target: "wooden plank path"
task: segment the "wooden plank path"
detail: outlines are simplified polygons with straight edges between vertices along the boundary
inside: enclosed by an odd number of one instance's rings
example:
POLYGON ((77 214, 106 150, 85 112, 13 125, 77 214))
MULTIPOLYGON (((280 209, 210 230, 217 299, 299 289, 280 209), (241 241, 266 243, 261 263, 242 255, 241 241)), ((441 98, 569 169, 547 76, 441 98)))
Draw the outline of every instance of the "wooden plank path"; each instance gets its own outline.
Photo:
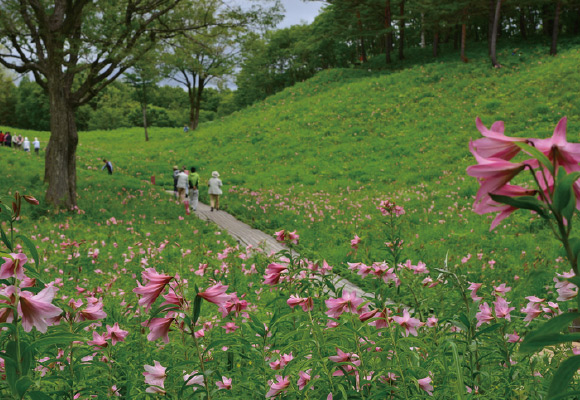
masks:
MULTIPOLYGON (((199 202, 195 213, 200 219, 212 222, 227 232, 241 244, 245 246, 250 245, 256 248, 263 248, 268 255, 272 252, 276 253, 286 248, 282 244, 276 241, 275 238, 240 221, 230 214, 222 210, 211 212, 209 206, 203 203, 199 202)), ((355 291, 359 297, 362 296, 373 297, 373 295, 365 292, 360 288, 347 280, 337 275, 333 275, 333 283, 337 289, 341 287, 346 291, 355 291)))

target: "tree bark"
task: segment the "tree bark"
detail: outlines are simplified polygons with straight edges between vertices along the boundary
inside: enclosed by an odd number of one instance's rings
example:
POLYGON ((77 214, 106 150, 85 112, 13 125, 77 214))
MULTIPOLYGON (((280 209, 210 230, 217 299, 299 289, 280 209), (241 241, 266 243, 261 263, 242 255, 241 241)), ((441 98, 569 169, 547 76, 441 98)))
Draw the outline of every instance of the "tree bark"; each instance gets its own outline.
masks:
POLYGON ((461 56, 460 54, 461 60, 465 63, 469 62, 468 61, 467 57, 465 55, 466 37, 466 33, 467 27, 466 29, 466 25, 465 21, 462 25, 461 30, 461 56))
POLYGON ((524 40, 527 40, 527 34, 526 21, 524 7, 520 7, 519 12, 519 26, 521 35, 524 40))
POLYGON ((385 9, 385 27, 388 31, 386 35, 385 55, 387 64, 391 64, 392 60, 391 59, 391 53, 393 42, 392 25, 391 5, 390 0, 386 0, 385 9))
POLYGON ((48 84, 48 94, 50 101, 50 121, 51 133, 45 155, 45 175, 44 179, 48 186, 46 194, 46 203, 54 205, 58 208, 63 207, 72 210, 76 205, 76 150, 78 143, 78 136, 75 118, 75 109, 67 97, 67 91, 58 79, 49 79, 48 84))
POLYGON ((493 29, 495 17, 495 4, 494 0, 489 0, 489 4, 488 27, 488 54, 491 55, 491 45, 492 41, 493 29))
POLYGON ((147 129, 148 125, 147 120, 147 107, 146 103, 142 103, 142 110, 143 120, 145 139, 147 141, 149 141, 149 138, 147 129))
POLYGON ((405 26, 405 11, 404 13, 405 0, 401 0, 400 3, 400 8, 399 31, 399 49, 398 56, 399 60, 403 60, 404 58, 404 48, 405 26))
POLYGON ((559 19, 561 6, 561 2, 562 1, 558 0, 556 4, 556 9, 554 19, 554 24, 552 34, 552 38, 550 51, 550 55, 556 55, 557 53, 557 45, 559 26, 559 19))
POLYGON ((496 53, 496 49, 497 35, 499 23, 500 16, 501 4, 502 0, 497 0, 495 10, 493 27, 492 31, 491 44, 490 48, 492 53, 490 54, 491 58, 492 66, 496 68, 500 68, 502 66, 497 62, 496 53))

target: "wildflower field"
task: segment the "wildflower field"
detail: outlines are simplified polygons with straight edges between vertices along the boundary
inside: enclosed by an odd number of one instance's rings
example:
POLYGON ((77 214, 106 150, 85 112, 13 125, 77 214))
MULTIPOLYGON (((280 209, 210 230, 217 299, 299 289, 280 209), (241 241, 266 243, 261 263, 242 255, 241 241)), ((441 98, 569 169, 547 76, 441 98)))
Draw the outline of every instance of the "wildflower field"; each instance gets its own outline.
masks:
MULTIPOLYGON (((543 56, 544 49, 522 46, 521 56, 510 57, 506 48, 504 69, 490 70, 485 54, 468 64, 445 62, 391 72, 336 70, 323 72, 248 109, 185 134, 179 129, 152 129, 146 144, 139 129, 80 133, 78 168, 78 210, 54 213, 42 202, 44 158, 0 147, 3 172, 0 177, 3 263, 0 268, 0 397, 9 399, 80 399, 120 397, 130 399, 286 398, 291 399, 404 399, 427 398, 544 399, 578 395, 575 321, 577 305, 577 258, 580 240, 575 237, 580 130, 577 69, 580 47, 570 42, 557 57, 543 56), (187 215, 164 189, 172 189, 171 168, 174 164, 197 167, 204 180, 216 169, 224 182, 223 205, 235 216, 276 236, 289 249, 281 254, 267 254, 260 248, 245 248, 215 226, 187 215), (369 295, 360 295, 332 286, 331 275, 337 273, 360 286, 369 295), (115 164, 112 177, 100 170, 104 156, 115 164)), ((45 141, 47 132, 19 132, 45 141)))

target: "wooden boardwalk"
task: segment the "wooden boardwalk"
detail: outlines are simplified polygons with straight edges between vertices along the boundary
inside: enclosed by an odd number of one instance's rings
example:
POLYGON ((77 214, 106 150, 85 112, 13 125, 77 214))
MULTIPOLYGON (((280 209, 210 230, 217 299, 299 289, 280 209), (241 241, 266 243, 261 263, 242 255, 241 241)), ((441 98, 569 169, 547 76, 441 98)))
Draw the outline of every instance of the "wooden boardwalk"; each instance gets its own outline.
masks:
MULTIPOLYGON (((275 238, 240 221, 230 214, 224 211, 211 211, 209 206, 200 202, 195 213, 200 219, 212 222, 227 232, 241 244, 245 246, 250 245, 254 247, 262 247, 265 251, 267 255, 272 252, 277 253, 285 248, 282 244, 276 241, 275 238)), ((338 288, 342 287, 346 291, 355 291, 359 297, 362 296, 373 297, 373 295, 365 292, 357 286, 335 274, 332 283, 338 288)))

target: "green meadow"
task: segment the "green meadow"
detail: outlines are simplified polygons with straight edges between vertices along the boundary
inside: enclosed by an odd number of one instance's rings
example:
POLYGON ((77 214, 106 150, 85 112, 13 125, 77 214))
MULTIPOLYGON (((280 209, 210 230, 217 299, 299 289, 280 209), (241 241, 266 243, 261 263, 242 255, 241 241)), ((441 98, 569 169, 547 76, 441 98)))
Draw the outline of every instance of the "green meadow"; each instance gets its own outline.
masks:
MULTIPOLYGON (((546 223, 534 214, 521 209, 490 231, 493 215, 477 215, 471 210, 478 183, 466 174, 466 168, 476 162, 469 151, 469 141, 480 137, 474 118, 480 116, 486 126, 503 119, 508 136, 550 138, 559 119, 568 115, 568 142, 580 142, 580 43, 562 43, 557 58, 546 55, 546 49, 532 44, 499 50, 502 69, 492 69, 484 49, 471 56, 467 64, 449 58, 423 65, 413 65, 413 54, 408 62, 391 70, 331 69, 221 120, 202 124, 199 129, 185 133, 179 127, 149 129, 150 141, 145 142, 142 128, 81 132, 77 158, 79 208, 73 213, 51 211, 43 202, 44 151, 41 156, 2 148, 1 194, 6 204, 16 191, 41 199, 37 207, 27 206, 17 230, 32 235, 47 272, 63 274, 78 286, 112 285, 118 298, 130 292, 145 265, 193 279, 198 264, 209 263, 218 275, 221 261, 213 257, 236 242, 212 225, 188 216, 166 191, 173 189, 172 165, 196 166, 204 182, 217 170, 224 184, 223 209, 253 226, 272 234, 281 228, 301 235, 297 251, 311 260, 326 260, 334 270, 369 291, 376 291, 376 281, 364 279, 348 270, 348 261, 369 263, 390 259, 388 228, 378 208, 380 202, 389 199, 406 210, 397 225, 403 240, 400 261, 424 262, 434 278, 452 287, 446 279, 437 276, 441 268, 461 276, 464 282, 482 282, 490 293, 491 287, 504 283, 513 289, 510 298, 518 315, 527 295, 555 300, 552 277, 569 269, 561 257, 564 255, 546 223), (116 170, 112 176, 101 170, 103 157, 111 160, 116 170), (362 239, 356 252, 349 243, 357 235, 362 239)), ((99 377, 86 378, 86 388, 95 380, 104 394, 113 382, 122 387, 123 393, 142 393, 141 366, 154 360, 171 363, 176 354, 182 356, 179 343, 159 349, 145 342, 136 321, 115 308, 113 298, 107 299, 108 322, 123 321, 133 325, 130 335, 141 352, 130 352, 129 347, 120 347, 119 370, 104 384, 99 377), (121 372, 123 364, 137 366, 121 372)), ((484 385, 488 391, 485 398, 541 398, 546 382, 534 388, 535 377, 514 379, 516 368, 508 371, 496 367, 508 360, 514 346, 500 356, 494 353, 495 341, 485 343, 490 370, 478 378, 474 360, 466 368, 465 386, 484 385)), ((460 290, 439 291, 417 299, 415 293, 392 291, 393 300, 406 304, 414 302, 415 311, 435 312, 442 322, 464 326, 454 321, 474 318, 476 306, 457 317, 456 303, 461 300, 460 290)), ((412 355, 414 380, 434 370, 437 386, 451 387, 462 380, 451 369, 450 353, 436 344, 418 344, 418 338, 392 345, 424 347, 437 361, 412 355)), ((287 298, 271 292, 255 314, 274 323, 287 298)), ((250 279, 239 271, 218 276, 233 287, 247 287, 250 279)), ((254 389, 261 393, 268 388, 264 381, 237 389, 232 398, 248 396, 254 389)), ((292 348, 292 329, 278 342, 279 354, 292 348)), ((36 135, 45 147, 49 132, 15 131, 32 140, 36 135)), ((324 355, 336 354, 333 340, 344 345, 346 334, 329 339, 324 355)), ((550 376, 554 367, 538 367, 537 360, 526 359, 531 369, 550 376)), ((261 280, 267 258, 259 254, 250 261, 257 265, 261 280)), ((215 358, 221 371, 232 371, 232 360, 215 358)), ((245 347, 235 359, 243 364, 253 357, 245 347)), ((358 384, 343 390, 343 399, 358 392, 358 384)), ((514 317, 520 333, 529 329, 522 322, 523 316, 514 317)), ((326 398, 331 383, 310 398, 326 398)), ((260 333, 260 323, 251 328, 263 337, 264 362, 266 331, 260 333)), ((261 295, 257 290, 246 297, 257 304, 261 295)), ((511 333, 505 326, 496 332, 500 339, 511 333)), ((204 184, 200 189, 201 201, 209 201, 204 184)), ((457 330, 440 332, 433 343, 457 330)), ((227 373, 243 376, 243 367, 227 373)), ((177 388, 182 378, 172 378, 177 388)))

